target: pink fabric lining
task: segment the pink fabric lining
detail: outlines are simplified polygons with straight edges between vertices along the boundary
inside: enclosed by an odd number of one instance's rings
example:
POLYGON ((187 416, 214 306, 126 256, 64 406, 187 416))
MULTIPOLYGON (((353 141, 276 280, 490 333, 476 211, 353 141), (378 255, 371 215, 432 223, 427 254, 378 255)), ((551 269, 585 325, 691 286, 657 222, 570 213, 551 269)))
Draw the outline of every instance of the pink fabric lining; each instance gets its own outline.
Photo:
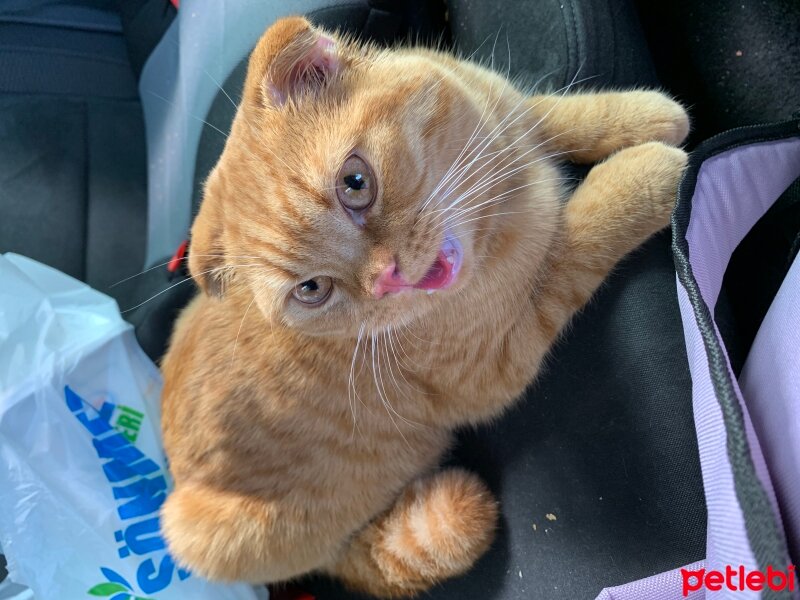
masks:
MULTIPOLYGON (((742 410, 749 447, 757 475, 772 504, 777 522, 781 521, 780 505, 796 542, 800 529, 800 486, 796 485, 800 466, 800 298, 800 266, 795 264, 776 298, 755 341, 742 376, 744 396, 731 372, 731 379, 742 410)), ((727 265, 735 248, 793 180, 800 176, 800 137, 785 140, 752 144, 729 150, 706 160, 698 172, 687 236, 690 263, 702 298, 713 316, 727 265)), ((748 571, 758 568, 746 531, 744 517, 738 501, 727 446, 727 435, 720 405, 713 387, 706 349, 686 289, 678 282, 678 295, 693 386, 694 414, 708 513, 707 569, 724 571, 727 565, 744 565, 748 571)), ((683 599, 679 569, 602 591, 597 600, 683 599)), ((761 598, 761 592, 721 590, 717 592, 699 591, 689 597, 695 600, 712 597, 739 600, 761 598)), ((721 337, 715 326, 715 334, 723 348, 721 337)))

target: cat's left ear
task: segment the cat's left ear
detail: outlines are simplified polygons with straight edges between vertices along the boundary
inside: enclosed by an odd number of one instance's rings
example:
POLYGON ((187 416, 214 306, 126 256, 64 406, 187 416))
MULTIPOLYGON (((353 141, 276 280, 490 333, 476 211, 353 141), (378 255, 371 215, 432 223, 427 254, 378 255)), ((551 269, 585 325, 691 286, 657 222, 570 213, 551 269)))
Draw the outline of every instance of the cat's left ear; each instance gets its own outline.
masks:
POLYGON ((291 97, 315 92, 323 87, 339 71, 341 64, 336 42, 332 37, 313 27, 306 19, 299 17, 290 17, 279 20, 264 33, 251 55, 245 87, 245 98, 262 106, 282 106, 291 97))

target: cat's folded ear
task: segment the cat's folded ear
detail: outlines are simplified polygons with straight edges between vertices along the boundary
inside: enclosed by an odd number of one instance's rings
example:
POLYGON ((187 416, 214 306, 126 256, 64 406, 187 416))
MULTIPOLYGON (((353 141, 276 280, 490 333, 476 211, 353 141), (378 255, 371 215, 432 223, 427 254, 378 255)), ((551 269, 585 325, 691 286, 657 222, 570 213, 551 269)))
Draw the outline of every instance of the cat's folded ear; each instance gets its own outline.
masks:
POLYGON ((315 28, 303 17, 288 17, 278 21, 265 32, 251 54, 245 87, 245 99, 251 103, 263 106, 281 106, 293 97, 318 91, 338 72, 340 65, 336 42, 333 38, 315 28))
MULTIPOLYGON (((206 198, 201 205, 200 210, 192 226, 191 232, 188 261, 189 271, 192 277, 201 290, 210 296, 219 298, 223 297, 224 281, 227 272, 225 250, 223 243, 223 225, 222 216, 219 212, 218 203, 206 198)), ((206 183, 206 196, 210 184, 206 183)))

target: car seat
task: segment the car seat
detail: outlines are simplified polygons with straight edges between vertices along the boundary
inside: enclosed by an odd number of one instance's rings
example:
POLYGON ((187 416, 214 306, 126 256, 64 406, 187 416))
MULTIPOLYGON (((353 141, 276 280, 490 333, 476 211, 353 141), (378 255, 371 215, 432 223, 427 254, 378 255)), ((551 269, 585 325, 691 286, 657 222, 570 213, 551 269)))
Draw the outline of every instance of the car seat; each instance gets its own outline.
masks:
MULTIPOLYGON (((448 2, 299 0, 290 6, 258 0, 195 1, 133 0, 115 5, 106 0, 0 1, 0 100, 4 108, 0 121, 0 251, 13 250, 49 263, 115 296, 136 328, 140 343, 154 359, 162 355, 174 316, 194 291, 179 270, 159 266, 109 290, 110 284, 168 260, 184 239, 201 194, 202 181, 220 154, 241 86, 247 55, 261 32, 281 14, 302 13, 323 26, 343 29, 383 43, 411 38, 434 39, 485 59, 494 54, 498 68, 557 90, 575 79, 582 88, 656 86, 660 78, 704 111, 714 102, 675 83, 675 64, 651 59, 664 53, 663 32, 654 34, 653 13, 643 2, 638 11, 628 0, 483 2, 454 0, 448 2)), ((657 235, 620 265, 550 354, 543 374, 514 409, 495 425, 463 432, 449 460, 480 473, 500 499, 503 517, 493 549, 467 575, 434 588, 430 596, 443 599, 594 598, 602 589, 693 562, 704 556, 706 513, 691 411, 690 380, 676 299, 675 276, 667 232, 657 235)), ((312 577, 299 584, 321 600, 354 597, 328 579, 312 577)), ((782 10, 782 23, 798 23, 798 11, 782 3, 761 10, 758 19, 782 10)), ((761 102, 771 120, 786 104, 761 102)), ((678 30, 684 2, 669 15, 678 30)), ((763 52, 793 54, 779 43, 763 52)), ((709 66, 697 59, 696 73, 709 66)))
POLYGON ((46 263, 102 289, 113 283, 121 272, 139 271, 144 260, 147 207, 145 134, 136 78, 129 64, 120 19, 113 0, 1 0, 0 5, 0 249, 16 251, 46 263))

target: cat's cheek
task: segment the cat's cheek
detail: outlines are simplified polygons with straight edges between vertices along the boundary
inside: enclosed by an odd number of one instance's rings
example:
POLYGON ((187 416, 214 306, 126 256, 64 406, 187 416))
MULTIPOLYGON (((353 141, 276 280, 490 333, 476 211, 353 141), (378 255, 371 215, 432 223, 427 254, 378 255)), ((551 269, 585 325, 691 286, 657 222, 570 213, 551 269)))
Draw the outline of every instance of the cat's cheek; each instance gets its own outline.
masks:
POLYGON ((296 300, 288 299, 282 313, 278 318, 281 325, 311 336, 350 336, 354 332, 358 332, 360 321, 357 317, 359 312, 348 305, 349 301, 340 297, 334 298, 335 291, 324 305, 318 306, 304 306, 296 300))

